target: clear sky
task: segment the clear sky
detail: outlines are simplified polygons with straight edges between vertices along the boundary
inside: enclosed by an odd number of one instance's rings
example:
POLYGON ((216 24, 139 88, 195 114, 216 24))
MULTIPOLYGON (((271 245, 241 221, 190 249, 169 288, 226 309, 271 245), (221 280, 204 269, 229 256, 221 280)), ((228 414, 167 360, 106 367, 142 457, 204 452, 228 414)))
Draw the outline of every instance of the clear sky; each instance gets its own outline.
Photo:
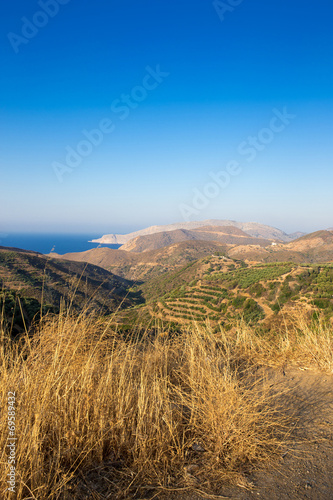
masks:
POLYGON ((208 0, 180 0, 176 2, 152 0, 12 0, 1 5, 0 26, 1 81, 0 164, 1 170, 0 231, 63 232, 96 232, 96 235, 140 229, 149 225, 210 218, 261 222, 292 232, 297 230, 310 231, 333 226, 333 114, 333 5, 331 0, 230 0, 215 2, 208 0))

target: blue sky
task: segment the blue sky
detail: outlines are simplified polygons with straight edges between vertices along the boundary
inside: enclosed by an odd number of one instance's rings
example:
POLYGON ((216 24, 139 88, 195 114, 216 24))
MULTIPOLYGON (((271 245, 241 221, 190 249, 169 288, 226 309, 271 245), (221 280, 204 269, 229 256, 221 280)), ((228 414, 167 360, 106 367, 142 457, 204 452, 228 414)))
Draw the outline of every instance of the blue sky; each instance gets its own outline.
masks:
POLYGON ((0 25, 1 49, 0 167, 1 171, 0 232, 20 231, 96 233, 125 232, 155 224, 212 218, 266 223, 290 232, 297 230, 309 231, 333 226, 333 145, 333 74, 332 61, 333 37, 331 26, 333 7, 330 1, 286 0, 227 0, 218 4, 202 0, 165 1, 101 0, 12 0, 1 7, 0 25), (239 173, 222 186, 211 186, 211 174, 225 172, 230 162, 238 163, 239 173), (277 112, 293 117, 282 122, 271 123, 277 112), (76 152, 76 159, 67 159, 68 151, 76 152), (254 147, 255 154, 243 153, 254 147))

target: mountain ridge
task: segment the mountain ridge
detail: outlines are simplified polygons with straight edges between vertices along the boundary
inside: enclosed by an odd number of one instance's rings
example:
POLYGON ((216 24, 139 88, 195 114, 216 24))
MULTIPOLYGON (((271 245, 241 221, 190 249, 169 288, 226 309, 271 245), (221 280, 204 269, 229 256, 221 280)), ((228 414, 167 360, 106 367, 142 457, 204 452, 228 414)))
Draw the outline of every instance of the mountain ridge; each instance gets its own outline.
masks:
POLYGON ((146 252, 150 250, 155 250, 176 243, 183 241, 209 241, 228 245, 249 244, 253 244, 261 246, 267 246, 271 244, 271 240, 253 237, 240 229, 233 226, 204 226, 192 230, 182 229, 160 232, 149 235, 139 236, 129 241, 120 247, 120 249, 132 252, 146 252))
MULTIPOLYGON (((189 230, 207 226, 233 226, 242 230, 251 236, 255 237, 259 237, 267 239, 275 239, 287 242, 288 241, 292 241, 293 237, 281 230, 267 225, 254 222, 239 222, 231 220, 215 219, 208 219, 203 221, 197 221, 181 222, 164 225, 156 225, 123 235, 119 234, 110 234, 104 235, 100 238, 91 240, 92 243, 109 244, 124 244, 136 237, 148 235, 166 231, 171 231, 181 229, 185 229, 189 230)), ((298 235, 303 233, 293 233, 298 235)))

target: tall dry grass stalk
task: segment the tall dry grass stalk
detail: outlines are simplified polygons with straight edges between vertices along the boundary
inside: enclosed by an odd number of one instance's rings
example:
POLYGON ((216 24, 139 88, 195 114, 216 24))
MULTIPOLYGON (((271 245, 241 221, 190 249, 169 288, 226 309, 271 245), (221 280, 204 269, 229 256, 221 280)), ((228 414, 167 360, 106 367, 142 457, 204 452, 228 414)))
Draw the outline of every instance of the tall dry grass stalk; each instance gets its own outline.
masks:
MULTIPOLYGON (((286 338, 271 344, 245 327, 234 336, 222 332, 214 335, 209 329, 194 328, 175 338, 162 333, 154 338, 124 338, 99 319, 83 313, 77 317, 62 313, 58 316, 43 320, 33 337, 26 335, 18 342, 12 342, 2 330, 0 357, 1 380, 0 387, 1 409, 6 413, 8 391, 15 391, 17 396, 16 430, 18 438, 16 452, 16 499, 54 499, 89 498, 89 493, 80 491, 79 478, 108 462, 107 480, 111 498, 129 498, 132 491, 144 485, 165 488, 199 488, 208 491, 216 491, 223 481, 244 482, 243 474, 250 465, 273 459, 289 435, 289 419, 284 412, 281 394, 276 394, 264 380, 256 380, 252 373, 241 368, 241 360, 258 358, 267 361, 280 349, 294 354, 298 350, 325 368, 332 365, 332 357, 328 355, 333 335, 325 330, 311 331, 304 326, 302 341, 292 341, 286 348, 286 338), (319 340, 323 332, 326 340, 319 340)), ((6 492, 7 456, 6 442, 8 430, 6 418, 2 418, 0 439, 1 453, 1 498, 14 498, 6 492)))
POLYGON ((230 356, 237 359, 243 358, 251 363, 257 363, 262 365, 275 367, 290 364, 306 369, 319 370, 329 374, 333 374, 333 329, 332 324, 322 318, 311 320, 306 313, 300 311, 283 321, 280 327, 260 335, 256 330, 243 322, 239 322, 231 333, 221 332, 224 344, 229 346, 230 356))

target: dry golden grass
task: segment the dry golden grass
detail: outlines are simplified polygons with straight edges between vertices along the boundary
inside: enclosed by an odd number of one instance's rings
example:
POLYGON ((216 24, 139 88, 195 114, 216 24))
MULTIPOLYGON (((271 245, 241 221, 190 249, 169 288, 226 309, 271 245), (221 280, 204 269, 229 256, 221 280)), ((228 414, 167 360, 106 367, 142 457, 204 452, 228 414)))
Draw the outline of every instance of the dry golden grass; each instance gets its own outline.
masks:
POLYGON ((189 489, 213 492, 225 481, 246 485, 244 473, 252 465, 273 460, 289 436, 291 414, 284 410, 284 393, 274 392, 267 382, 254 376, 255 370, 248 368, 262 363, 271 364, 290 360, 314 363, 325 370, 332 370, 332 331, 322 325, 310 330, 306 325, 266 340, 244 325, 238 328, 236 334, 227 333, 213 334, 209 328, 200 329, 195 326, 176 338, 162 332, 156 338, 123 338, 97 317, 83 313, 77 317, 64 313, 43 321, 33 336, 24 335, 19 343, 12 343, 3 331, 1 336, 0 369, 1 407, 6 414, 8 391, 15 391, 17 396, 16 430, 18 439, 16 461, 16 495, 6 492, 5 476, 8 472, 6 443, 8 432, 6 417, 1 419, 0 443, 1 449, 1 498, 38 499, 103 498, 107 496, 90 496, 84 488, 84 476, 108 463, 107 473, 99 474, 102 489, 112 498, 134 498, 134 493, 146 486, 163 489, 189 489))
POLYGON ((329 374, 333 374, 333 331, 332 324, 321 318, 312 321, 304 311, 298 311, 282 321, 280 327, 263 334, 258 334, 256 329, 241 322, 233 329, 232 333, 221 332, 224 344, 229 346, 230 356, 237 359, 242 358, 250 360, 261 365, 276 367, 291 364, 306 369, 319 370, 329 374))

